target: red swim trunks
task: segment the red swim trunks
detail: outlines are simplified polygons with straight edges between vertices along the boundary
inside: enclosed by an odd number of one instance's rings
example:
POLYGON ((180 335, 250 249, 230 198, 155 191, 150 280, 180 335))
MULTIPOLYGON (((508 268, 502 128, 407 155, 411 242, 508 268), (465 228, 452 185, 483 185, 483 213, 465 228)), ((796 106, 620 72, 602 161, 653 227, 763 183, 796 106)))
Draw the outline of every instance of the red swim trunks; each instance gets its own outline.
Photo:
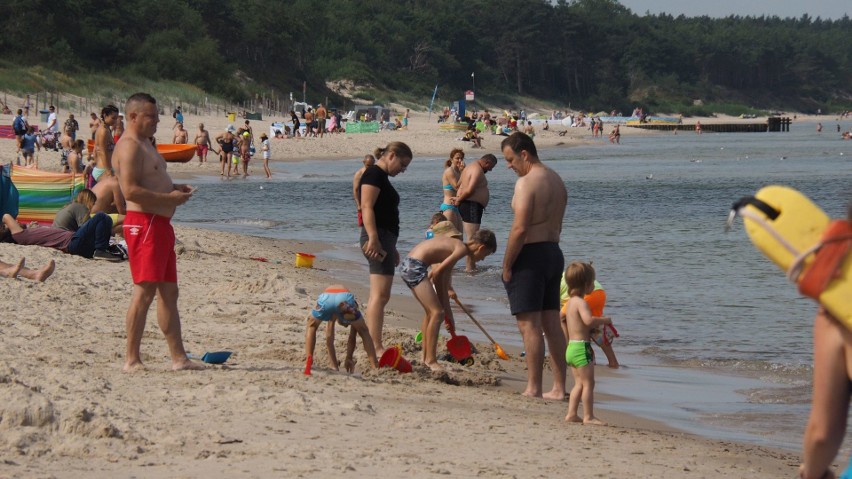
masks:
POLYGON ((207 156, 208 151, 208 145, 204 144, 198 144, 196 148, 197 154, 197 155, 202 158, 207 156))
POLYGON ((146 282, 166 282, 173 283, 177 282, 175 243, 174 231, 169 218, 153 214, 134 211, 127 211, 123 226, 124 235, 127 245, 131 273, 134 284, 146 282))

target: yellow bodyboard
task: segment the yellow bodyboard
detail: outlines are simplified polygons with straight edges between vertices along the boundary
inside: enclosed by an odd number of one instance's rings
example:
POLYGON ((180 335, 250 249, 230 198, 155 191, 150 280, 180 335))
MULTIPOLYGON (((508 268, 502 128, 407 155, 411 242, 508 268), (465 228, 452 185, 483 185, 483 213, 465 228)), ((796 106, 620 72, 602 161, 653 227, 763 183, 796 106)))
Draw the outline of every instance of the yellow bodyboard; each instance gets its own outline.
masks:
MULTIPOLYGON (((792 188, 775 185, 762 188, 754 197, 765 203, 779 213, 775 219, 769 218, 763 211, 752 205, 745 206, 746 210, 763 218, 780 239, 759 222, 747 216, 743 217, 745 229, 753 244, 786 273, 799 255, 818 244, 831 219, 815 204, 803 194, 792 188)), ((832 315, 843 323, 848 329, 852 330, 852 254, 849 254, 842 263, 838 277, 831 281, 825 290, 820 294, 819 301, 832 315)), ((813 260, 813 254, 804 261, 805 270, 813 260)))

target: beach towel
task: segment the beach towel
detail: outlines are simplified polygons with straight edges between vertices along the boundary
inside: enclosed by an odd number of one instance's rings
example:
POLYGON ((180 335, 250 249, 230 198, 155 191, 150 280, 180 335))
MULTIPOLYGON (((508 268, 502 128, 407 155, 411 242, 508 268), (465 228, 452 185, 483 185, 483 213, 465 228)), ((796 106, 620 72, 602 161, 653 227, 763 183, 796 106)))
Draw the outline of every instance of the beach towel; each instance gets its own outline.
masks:
MULTIPOLYGON (((11 125, 0 125, 0 138, 5 139, 14 139, 16 138, 14 130, 11 125)), ((38 125, 32 125, 34 129, 34 133, 38 131, 38 125)))
POLYGON ((12 182, 10 177, 12 165, 11 163, 8 165, 0 165, 0 216, 7 214, 17 217, 19 210, 19 197, 18 190, 12 182))
POLYGON ((16 218, 19 223, 27 223, 35 221, 41 224, 51 224, 57 212, 65 205, 71 202, 84 187, 84 177, 79 174, 73 176, 69 174, 48 172, 11 165, 11 181, 18 192, 18 213, 16 218))

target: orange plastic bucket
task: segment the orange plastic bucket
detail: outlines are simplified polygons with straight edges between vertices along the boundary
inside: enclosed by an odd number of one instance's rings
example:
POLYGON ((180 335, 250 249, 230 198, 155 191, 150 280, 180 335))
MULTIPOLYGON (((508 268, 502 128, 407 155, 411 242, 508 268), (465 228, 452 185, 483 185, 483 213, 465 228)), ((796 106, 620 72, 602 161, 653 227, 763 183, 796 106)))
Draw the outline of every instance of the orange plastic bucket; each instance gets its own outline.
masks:
POLYGON ((395 369, 401 373, 408 373, 412 372, 412 367, 410 363, 403 355, 399 345, 395 345, 384 352, 379 361, 379 367, 390 367, 395 369))
POLYGON ((295 263, 296 267, 307 268, 312 268, 314 259, 315 259, 315 255, 310 254, 306 253, 296 253, 296 261, 295 263))

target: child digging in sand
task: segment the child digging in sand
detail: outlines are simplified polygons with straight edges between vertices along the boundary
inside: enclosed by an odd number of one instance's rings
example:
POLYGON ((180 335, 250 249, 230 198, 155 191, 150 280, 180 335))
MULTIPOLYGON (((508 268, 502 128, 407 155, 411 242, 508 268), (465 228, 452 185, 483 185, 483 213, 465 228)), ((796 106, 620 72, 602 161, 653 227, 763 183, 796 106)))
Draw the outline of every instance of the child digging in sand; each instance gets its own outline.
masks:
POLYGON ((496 239, 492 231, 484 229, 476 232, 467 243, 454 236, 441 236, 437 234, 434 238, 425 240, 414 247, 402 262, 400 268, 400 276, 409 287, 417 300, 423 306, 425 313, 421 328, 424 334, 423 345, 423 361, 432 371, 443 371, 437 360, 437 343, 440 326, 446 314, 449 327, 454 328, 455 324, 449 303, 448 289, 453 269, 457 261, 466 256, 470 257, 475 261, 480 261, 496 251, 496 239), (432 271, 428 272, 429 265, 432 265, 432 271), (432 281, 424 281, 428 277, 432 281))
POLYGON ((357 304, 354 295, 342 285, 330 285, 319 297, 315 307, 307 319, 306 342, 306 362, 305 375, 311 375, 311 369, 316 341, 317 329, 322 322, 326 322, 326 343, 330 362, 335 371, 339 371, 339 365, 335 350, 334 339, 335 319, 343 327, 351 326, 348 340, 344 367, 347 372, 352 373, 356 362, 353 357, 356 341, 356 334, 360 335, 366 352, 373 368, 378 368, 378 363, 372 339, 357 304))
POLYGON ((593 317, 589 306, 584 299, 584 295, 591 293, 594 289, 595 271, 589 263, 573 262, 567 268, 565 274, 569 297, 566 307, 567 324, 569 339, 566 355, 566 360, 571 369, 574 380, 574 386, 570 393, 566 421, 587 424, 606 425, 593 415, 594 367, 591 345, 591 331, 596 327, 612 323, 610 317, 593 317), (584 414, 582 419, 576 414, 581 400, 583 404, 584 414))

